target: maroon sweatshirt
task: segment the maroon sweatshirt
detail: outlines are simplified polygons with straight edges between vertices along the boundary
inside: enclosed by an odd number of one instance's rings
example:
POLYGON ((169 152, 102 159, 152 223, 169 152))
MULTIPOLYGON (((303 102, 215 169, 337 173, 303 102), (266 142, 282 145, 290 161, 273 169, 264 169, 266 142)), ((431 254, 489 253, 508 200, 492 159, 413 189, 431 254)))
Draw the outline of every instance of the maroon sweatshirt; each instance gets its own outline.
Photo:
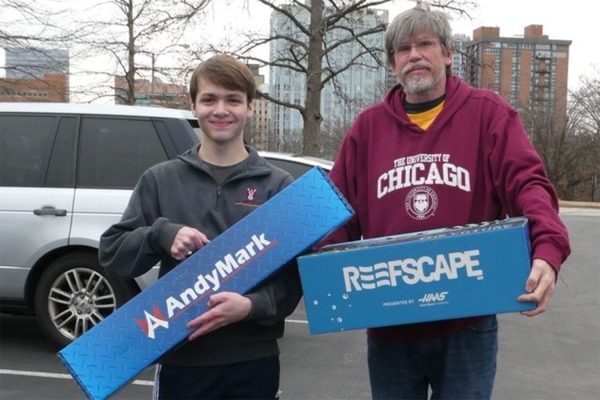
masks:
MULTIPOLYGON (((393 88, 381 103, 375 104, 361 113, 344 139, 330 176, 357 212, 355 217, 345 226, 326 239, 326 243, 348 241, 500 219, 510 216, 524 216, 529 218, 533 257, 545 260, 557 271, 570 252, 567 229, 558 216, 557 196, 545 172, 543 163, 526 135, 518 114, 505 100, 491 91, 472 88, 454 76, 447 81, 445 106, 426 131, 411 122, 403 108, 405 96, 400 85, 393 88)), ((439 336, 460 329, 477 319, 473 318, 368 330, 370 335, 393 339, 439 336)))

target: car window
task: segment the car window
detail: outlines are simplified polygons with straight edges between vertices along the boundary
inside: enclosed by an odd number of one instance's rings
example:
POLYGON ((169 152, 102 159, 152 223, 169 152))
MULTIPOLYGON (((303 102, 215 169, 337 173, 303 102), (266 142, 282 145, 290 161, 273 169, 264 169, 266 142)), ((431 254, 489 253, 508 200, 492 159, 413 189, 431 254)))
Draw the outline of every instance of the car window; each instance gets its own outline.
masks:
POLYGON ((276 166, 290 173, 294 179, 296 179, 305 173, 312 168, 311 166, 291 161, 271 158, 265 157, 267 161, 276 166))
POLYGON ((25 116, 15 115, 2 115, 0 119, 0 186, 37 187, 43 186, 45 178, 51 150, 55 139, 58 118, 51 116, 41 116, 29 115, 25 116))
POLYGON ((138 120, 115 118, 84 117, 82 123, 78 183, 78 187, 129 189, 133 188, 142 172, 151 166, 168 159, 167 155, 152 122, 148 120, 138 120))
POLYGON ((52 152, 46 175, 45 186, 50 187, 74 187, 74 168, 76 154, 75 149, 75 139, 78 119, 74 117, 61 117, 59 124, 56 139, 54 143, 52 152))

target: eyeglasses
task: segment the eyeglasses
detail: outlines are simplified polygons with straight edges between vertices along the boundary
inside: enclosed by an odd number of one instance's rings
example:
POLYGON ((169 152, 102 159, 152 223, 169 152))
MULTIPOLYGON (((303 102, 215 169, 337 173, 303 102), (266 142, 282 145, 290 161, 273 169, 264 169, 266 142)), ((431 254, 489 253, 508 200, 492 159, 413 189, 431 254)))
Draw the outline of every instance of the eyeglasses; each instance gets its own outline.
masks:
POLYGON ((411 52, 413 48, 420 53, 426 52, 432 49, 438 42, 438 40, 432 39, 423 39, 417 41, 412 44, 401 44, 395 48, 395 53, 402 55, 407 55, 411 52))

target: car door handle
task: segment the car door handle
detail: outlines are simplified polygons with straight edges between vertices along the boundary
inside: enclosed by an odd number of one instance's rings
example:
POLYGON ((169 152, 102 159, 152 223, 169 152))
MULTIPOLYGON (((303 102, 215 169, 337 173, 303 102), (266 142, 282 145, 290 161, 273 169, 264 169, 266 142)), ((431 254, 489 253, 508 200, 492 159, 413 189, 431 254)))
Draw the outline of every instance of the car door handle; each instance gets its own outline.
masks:
POLYGON ((39 209, 34 209, 33 212, 35 215, 42 216, 48 215, 61 216, 66 216, 68 212, 64 209, 57 209, 54 207, 50 206, 46 206, 39 209))

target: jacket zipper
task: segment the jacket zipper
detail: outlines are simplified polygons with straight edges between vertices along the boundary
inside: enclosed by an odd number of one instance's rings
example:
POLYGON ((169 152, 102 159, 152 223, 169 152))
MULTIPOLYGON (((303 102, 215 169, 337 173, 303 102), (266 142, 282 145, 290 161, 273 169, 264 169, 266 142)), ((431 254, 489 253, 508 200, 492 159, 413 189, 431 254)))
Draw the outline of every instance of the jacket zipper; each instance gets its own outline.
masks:
POLYGON ((221 200, 222 192, 222 187, 223 186, 219 185, 217 187, 216 205, 216 209, 220 209, 221 200))

